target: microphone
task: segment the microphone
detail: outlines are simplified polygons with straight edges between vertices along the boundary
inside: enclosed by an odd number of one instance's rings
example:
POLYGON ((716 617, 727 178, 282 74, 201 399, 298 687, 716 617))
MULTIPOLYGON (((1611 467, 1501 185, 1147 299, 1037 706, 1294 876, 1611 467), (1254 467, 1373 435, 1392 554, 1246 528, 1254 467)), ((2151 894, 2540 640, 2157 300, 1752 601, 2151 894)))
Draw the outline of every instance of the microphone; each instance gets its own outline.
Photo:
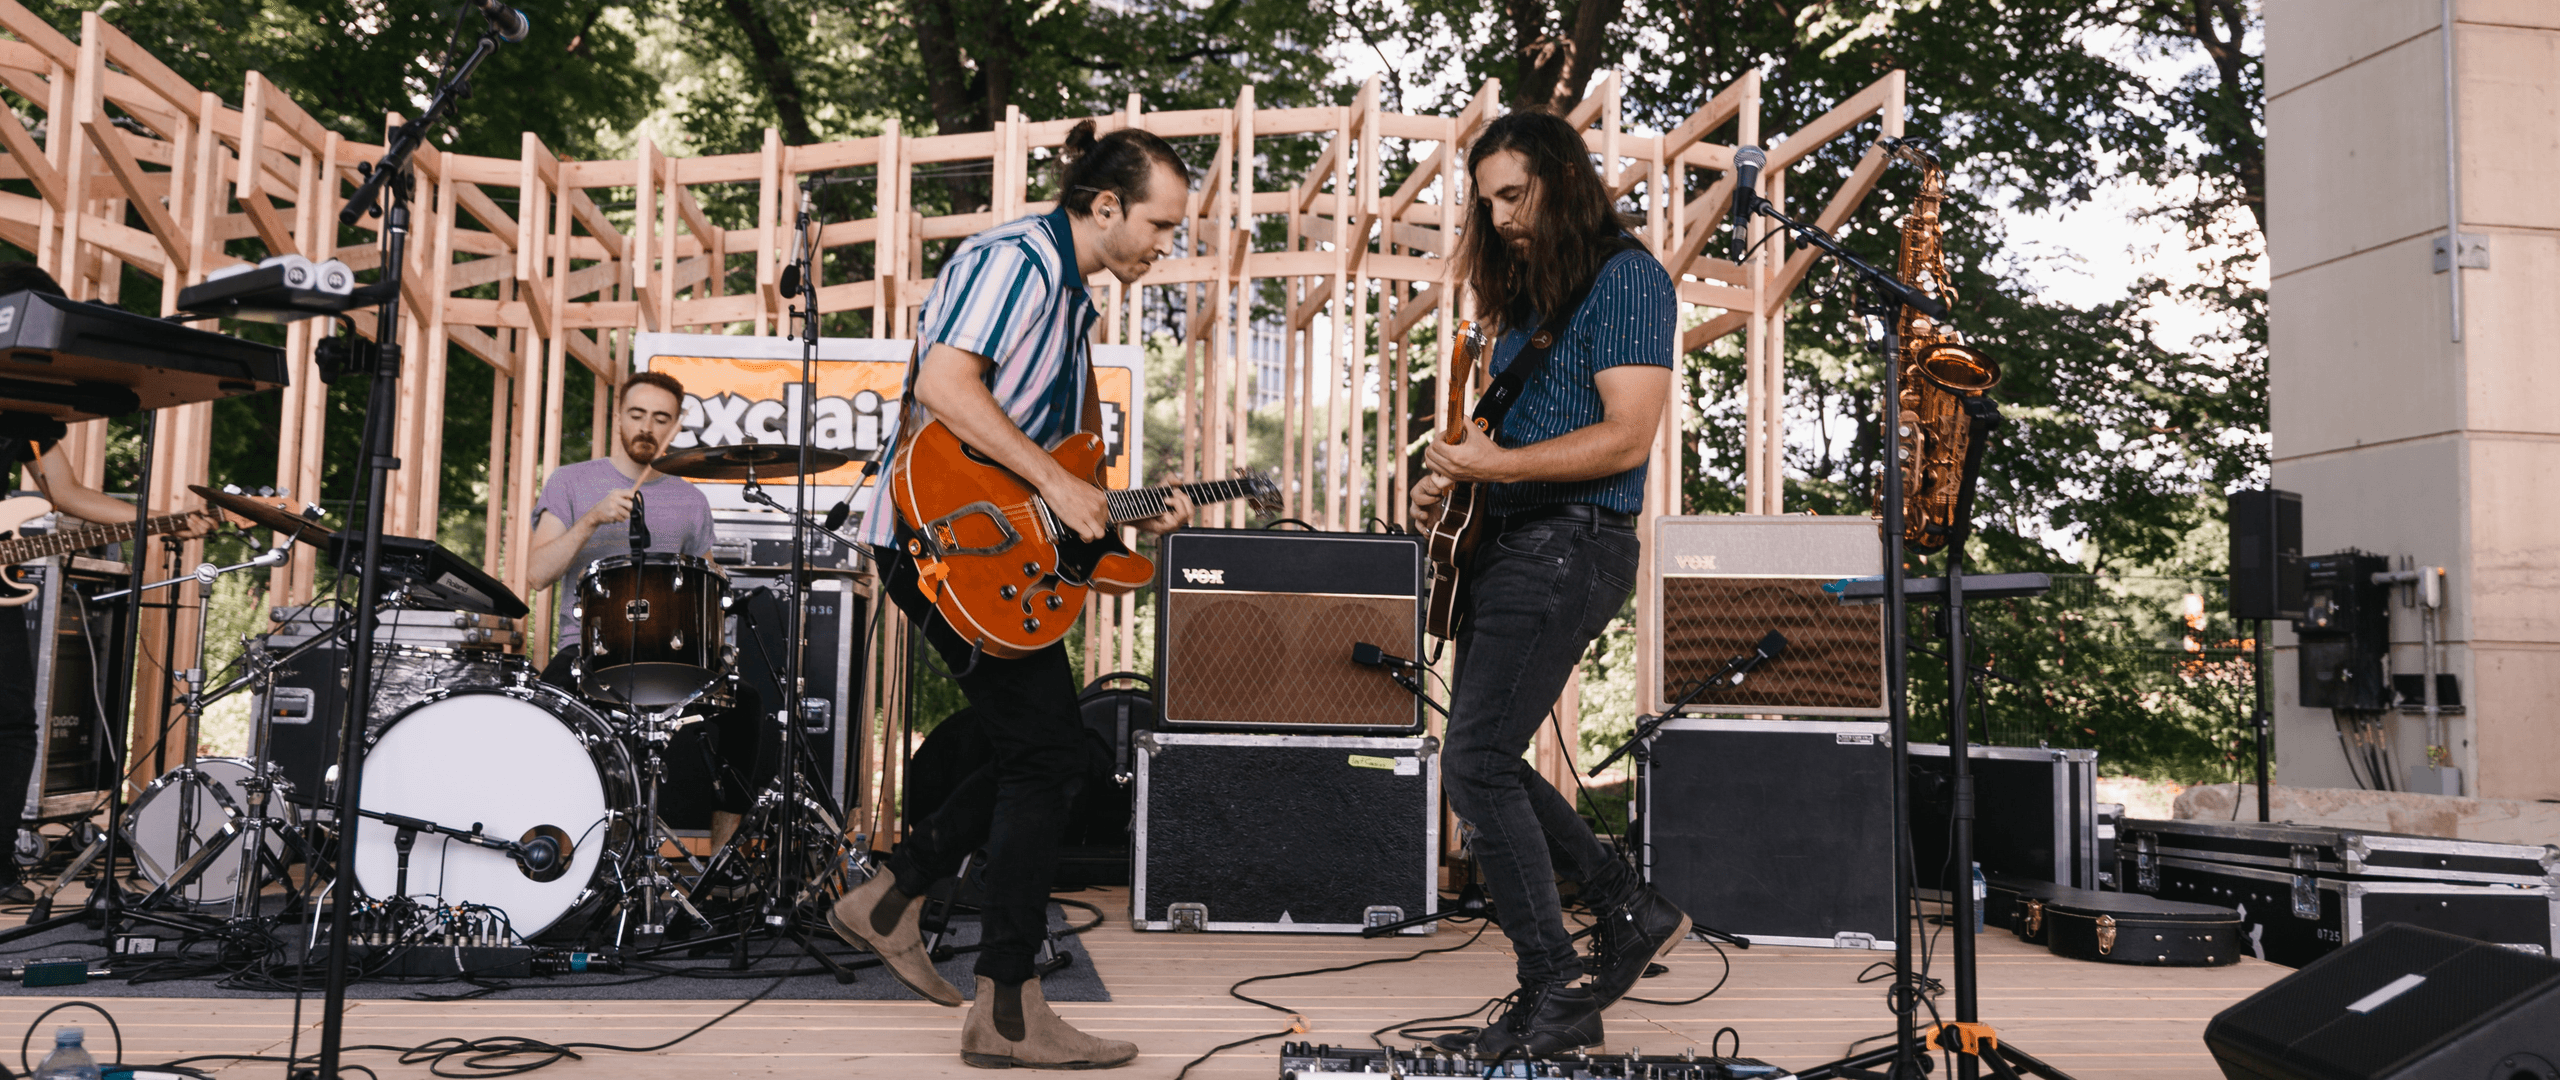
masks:
POLYGON ((524 834, 508 853, 514 859, 525 876, 536 882, 549 882, 562 877, 570 866, 574 852, 574 843, 565 831, 556 826, 545 824, 535 826, 524 834))
POLYGON ((631 512, 628 527, 630 549, 635 554, 639 554, 651 544, 651 536, 645 517, 645 506, 642 494, 636 488, 633 492, 631 512))
POLYGON ((1731 247, 1734 262, 1741 262, 1746 246, 1746 226, 1751 216, 1759 174, 1766 164, 1766 154, 1759 147, 1746 145, 1735 149, 1733 156, 1735 186, 1729 213, 1732 232, 1731 247))
POLYGON ((1739 685, 1748 673, 1763 663, 1776 657, 1785 648, 1787 641, 1781 633, 1771 630, 1754 646, 1752 653, 1744 657, 1737 657, 1731 678, 1732 684, 1739 685))
POLYGON ((1352 652, 1353 663, 1368 667, 1392 667, 1413 670, 1420 666, 1413 661, 1384 652, 1380 646, 1366 642, 1355 642, 1352 652))
POLYGON ((503 42, 516 43, 523 41, 529 33, 530 26, 528 18, 521 12, 497 0, 469 0, 470 5, 480 11, 487 20, 492 30, 503 42))
POLYGON ((848 519, 851 511, 852 499, 849 497, 828 510, 823 520, 824 529, 831 532, 840 529, 848 519))

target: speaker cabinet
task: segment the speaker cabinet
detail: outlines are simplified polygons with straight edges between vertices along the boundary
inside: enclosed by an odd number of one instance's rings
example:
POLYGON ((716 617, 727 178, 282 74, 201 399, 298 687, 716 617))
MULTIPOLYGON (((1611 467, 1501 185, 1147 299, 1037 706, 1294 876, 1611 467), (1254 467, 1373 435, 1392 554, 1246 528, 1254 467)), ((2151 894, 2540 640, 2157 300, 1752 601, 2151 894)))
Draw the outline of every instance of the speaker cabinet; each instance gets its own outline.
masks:
POLYGON ((1384 672, 1352 663, 1353 646, 1364 641, 1400 657, 1417 657, 1421 649, 1425 554, 1420 537, 1410 535, 1259 530, 1188 529, 1166 536, 1159 553, 1157 681, 1162 728, 1246 731, 1345 730, 1408 732, 1422 729, 1421 702, 1384 672))
POLYGON ((2205 1044, 2231 1080, 2560 1080, 2560 960, 2408 925, 2385 925, 2220 1013, 2205 1028, 2205 1044))
POLYGON ((1846 578, 1881 574, 1882 558, 1878 523, 1867 517, 1737 516, 1659 518, 1653 540, 1653 577, 1641 611, 1654 655, 1647 692, 1651 711, 1662 712, 1733 657, 1747 652, 1772 629, 1786 636, 1786 650, 1753 672, 1741 686, 1710 688, 1686 712, 1767 713, 1838 716, 1886 716, 1883 663, 1883 617, 1881 605, 1845 605, 1823 586, 1846 578))
POLYGON ((2233 492, 2228 497, 2227 510, 2230 535, 2230 614, 2234 619, 2293 620, 2305 618, 2301 496, 2293 492, 2267 489, 2233 492))
POLYGON ((1686 719, 1664 723, 1648 756, 1639 758, 1641 863, 1647 880, 1696 920, 1762 944, 1884 950, 1894 949, 1892 761, 1889 725, 1870 721, 1686 719))

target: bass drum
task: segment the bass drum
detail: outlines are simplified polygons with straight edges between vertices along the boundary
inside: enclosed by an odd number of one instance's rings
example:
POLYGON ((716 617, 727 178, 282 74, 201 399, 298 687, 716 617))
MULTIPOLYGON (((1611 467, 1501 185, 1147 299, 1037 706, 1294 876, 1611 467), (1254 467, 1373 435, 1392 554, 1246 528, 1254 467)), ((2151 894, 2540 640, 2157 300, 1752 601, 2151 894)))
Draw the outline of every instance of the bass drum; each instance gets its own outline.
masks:
MULTIPOLYGON (((186 859, 181 853, 182 818, 191 810, 193 840, 184 847, 189 856, 215 841, 229 820, 223 800, 243 815, 249 813, 249 792, 242 782, 253 775, 253 764, 240 758, 200 757, 194 767, 202 779, 186 784, 185 766, 162 775, 136 797, 124 815, 125 836, 140 876, 154 886, 166 885, 186 859)), ((172 894, 183 902, 200 907, 233 903, 245 854, 243 830, 186 887, 172 894)), ((270 816, 281 816, 291 786, 278 776, 266 810, 270 816)), ((272 829, 264 833, 265 846, 280 858, 284 843, 272 829)))
MULTIPOLYGON (((505 853, 430 833, 418 834, 409 857, 405 892, 421 902, 482 905, 503 912, 515 935, 528 941, 550 930, 578 931, 609 897, 604 874, 626 863, 640 794, 636 771, 624 744, 597 715, 565 691, 540 683, 500 690, 469 690, 438 695, 411 707, 369 739, 363 767, 362 807, 517 841, 544 827, 568 838, 569 862, 565 872, 538 881, 505 853)), ((359 823, 355 867, 359 884, 370 897, 384 900, 400 893, 398 830, 369 816, 359 823)))

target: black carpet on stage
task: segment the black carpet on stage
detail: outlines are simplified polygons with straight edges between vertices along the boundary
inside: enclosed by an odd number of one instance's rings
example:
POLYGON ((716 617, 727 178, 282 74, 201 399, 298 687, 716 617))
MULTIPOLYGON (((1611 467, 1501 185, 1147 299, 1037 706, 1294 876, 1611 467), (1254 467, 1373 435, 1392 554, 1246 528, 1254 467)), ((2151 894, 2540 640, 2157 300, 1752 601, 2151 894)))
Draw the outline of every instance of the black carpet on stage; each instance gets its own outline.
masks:
MULTIPOLYGON (((754 996, 788 972, 767 998, 799 1000, 922 1000, 876 965, 862 968, 855 983, 841 985, 793 942, 758 941, 751 947, 750 966, 744 971, 729 970, 726 953, 692 959, 678 953, 649 962, 651 970, 487 979, 479 981, 371 978, 350 983, 348 997, 376 999, 443 999, 465 995, 500 1000, 739 1000, 754 996)), ((172 978, 168 967, 154 967, 170 957, 123 957, 109 963, 117 974, 80 984, 28 988, 7 974, 32 960, 93 959, 108 955, 95 928, 75 925, 0 945, 0 994, 45 997, 278 998, 294 996, 291 988, 269 989, 219 974, 172 978)), ((1097 1002, 1112 999, 1078 938, 1058 939, 1073 963, 1043 978, 1043 995, 1050 1001, 1097 1002)), ((974 953, 963 953, 939 964, 939 971, 966 995, 974 995, 974 953)), ((1053 930, 1093 922, 1097 916, 1081 908, 1070 914, 1053 902, 1048 911, 1053 930)), ((973 917, 953 920, 951 945, 975 944, 980 926, 973 917)), ((822 934, 817 942, 845 961, 868 961, 871 956, 822 934)), ((304 936, 285 942, 279 956, 302 956, 304 936)), ((320 998, 319 966, 315 963, 308 998, 320 998)), ((197 945, 190 956, 210 961, 213 945, 197 945)), ((308 926, 292 926, 286 933, 308 935, 308 926)))

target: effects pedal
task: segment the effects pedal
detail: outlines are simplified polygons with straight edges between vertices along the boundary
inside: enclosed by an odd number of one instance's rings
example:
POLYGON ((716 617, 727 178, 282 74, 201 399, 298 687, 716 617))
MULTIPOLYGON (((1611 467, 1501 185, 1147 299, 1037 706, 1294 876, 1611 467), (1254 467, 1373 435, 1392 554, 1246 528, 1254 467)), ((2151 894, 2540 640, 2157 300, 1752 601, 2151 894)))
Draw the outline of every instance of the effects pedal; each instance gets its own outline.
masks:
POLYGON ((1280 1080, 1329 1080, 1341 1074, 1398 1075, 1412 1077, 1450 1077, 1577 1080, 1789 1080, 1794 1075, 1783 1068, 1753 1059, 1734 1057, 1699 1057, 1693 1049, 1678 1056, 1647 1056, 1635 1051, 1622 1055, 1584 1054, 1542 1059, 1511 1058, 1497 1061, 1421 1050, 1407 1052, 1306 1043, 1283 1043, 1281 1050, 1280 1080))

